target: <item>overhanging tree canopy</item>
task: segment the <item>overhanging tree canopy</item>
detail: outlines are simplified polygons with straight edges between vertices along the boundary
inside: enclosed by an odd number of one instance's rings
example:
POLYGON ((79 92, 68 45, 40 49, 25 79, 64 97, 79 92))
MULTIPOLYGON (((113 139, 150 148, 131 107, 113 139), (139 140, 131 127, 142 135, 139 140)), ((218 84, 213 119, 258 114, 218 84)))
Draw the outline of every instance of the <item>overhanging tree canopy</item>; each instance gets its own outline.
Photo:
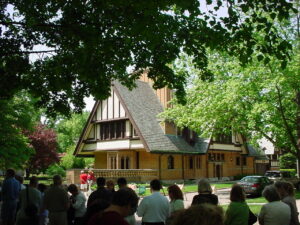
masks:
POLYGON ((146 67, 150 69, 148 76, 154 80, 154 87, 159 88, 167 85, 171 88, 176 90, 179 97, 183 97, 185 77, 175 73, 166 65, 176 59, 181 50, 190 55, 194 55, 194 61, 201 70, 201 78, 209 78, 210 74, 207 67, 206 47, 223 50, 239 56, 240 62, 245 63, 249 61, 253 52, 258 51, 267 62, 269 55, 275 55, 282 63, 283 68, 288 58, 288 50, 291 46, 279 37, 273 25, 274 21, 288 17, 292 4, 284 0, 229 0, 225 1, 217 0, 212 4, 211 0, 202 1, 196 0, 187 1, 177 0, 144 1, 126 0, 87 1, 77 0, 66 1, 46 0, 9 0, 0 2, 0 98, 9 98, 20 89, 26 89, 36 97, 40 97, 39 104, 47 108, 49 114, 60 112, 66 113, 70 111, 70 104, 74 105, 76 111, 80 111, 84 106, 83 96, 93 95, 98 99, 106 98, 110 91, 110 84, 113 79, 117 79, 129 87, 133 87, 133 82, 146 67), (33 62, 29 61, 29 55, 39 52, 46 54, 33 62), (253 34, 259 30, 262 34, 262 40, 258 40, 253 34), (46 46, 46 51, 40 51, 33 47, 37 45, 46 46), (134 72, 129 75, 127 70, 131 66, 134 72), (218 13, 223 10, 223 14, 218 13))

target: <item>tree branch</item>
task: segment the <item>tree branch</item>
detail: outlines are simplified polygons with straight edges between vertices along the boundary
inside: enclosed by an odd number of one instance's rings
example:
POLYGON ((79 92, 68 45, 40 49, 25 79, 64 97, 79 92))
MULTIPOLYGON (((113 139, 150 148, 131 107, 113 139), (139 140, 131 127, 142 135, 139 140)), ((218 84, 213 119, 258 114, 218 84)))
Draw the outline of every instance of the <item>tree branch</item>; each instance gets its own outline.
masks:
POLYGON ((2 55, 6 55, 7 57, 7 55, 22 54, 34 54, 49 53, 58 52, 58 50, 54 49, 52 49, 50 50, 33 51, 20 51, 12 52, 2 53, 2 55))

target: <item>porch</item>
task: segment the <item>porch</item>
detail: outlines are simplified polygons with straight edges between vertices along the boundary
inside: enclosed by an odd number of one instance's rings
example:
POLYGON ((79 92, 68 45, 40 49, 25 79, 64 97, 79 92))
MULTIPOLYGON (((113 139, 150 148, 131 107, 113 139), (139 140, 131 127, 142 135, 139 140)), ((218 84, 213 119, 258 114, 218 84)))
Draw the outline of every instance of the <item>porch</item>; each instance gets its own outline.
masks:
MULTIPOLYGON (((94 173, 96 178, 99 177, 103 177, 107 179, 105 180, 112 180, 116 181, 119 177, 123 177, 127 179, 130 183, 130 181, 139 182, 151 181, 151 180, 159 177, 159 173, 158 170, 154 169, 91 169, 94 173)), ((81 169, 71 169, 66 171, 66 180, 68 184, 72 183, 77 184, 81 183, 79 178, 81 169)))

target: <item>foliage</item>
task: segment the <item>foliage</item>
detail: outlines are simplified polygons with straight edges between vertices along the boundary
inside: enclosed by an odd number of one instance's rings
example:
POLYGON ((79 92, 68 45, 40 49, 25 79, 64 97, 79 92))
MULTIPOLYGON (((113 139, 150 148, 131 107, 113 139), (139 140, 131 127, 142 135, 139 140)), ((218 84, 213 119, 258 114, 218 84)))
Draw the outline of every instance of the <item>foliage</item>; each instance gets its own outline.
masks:
POLYGON ((66 118, 62 119, 55 125, 55 129, 57 132, 59 146, 60 152, 65 152, 65 154, 61 161, 60 165, 65 169, 78 168, 84 168, 88 166, 93 163, 93 159, 77 158, 73 155, 73 153, 76 147, 76 144, 80 136, 86 122, 88 118, 89 112, 84 112, 81 114, 72 114, 70 118, 66 118))
POLYGON ((171 89, 176 89, 177 97, 183 101, 185 78, 184 74, 174 72, 166 65, 177 58, 181 50, 190 55, 194 55, 193 61, 199 70, 202 79, 211 79, 211 74, 206 66, 208 62, 206 48, 217 49, 238 56, 240 62, 244 64, 252 60, 254 51, 261 53, 256 56, 267 63, 270 55, 276 56, 284 68, 289 57, 289 50, 291 45, 280 37, 274 24, 289 17, 291 10, 296 11, 290 2, 285 0, 221 1, 200 1, 196 0, 188 1, 175 0, 145 1, 59 1, 53 0, 43 1, 26 0, 20 1, 8 0, 0 2, 0 23, 1 27, 0 46, 0 97, 9 99, 19 90, 27 90, 35 97, 39 97, 38 105, 47 108, 48 115, 54 115, 59 112, 67 114, 73 105, 76 112, 80 111, 84 106, 83 97, 92 95, 99 99, 103 99, 109 96, 111 81, 118 80, 132 89, 134 82, 146 68, 150 71, 148 75, 153 80, 155 89, 168 85, 171 89), (261 34, 260 39, 254 35, 258 30, 261 34))
POLYGON ((214 63, 209 65, 214 74, 215 78, 212 82, 203 81, 197 77, 197 70, 190 70, 196 73, 193 85, 188 91, 186 105, 179 104, 174 99, 173 107, 161 115, 167 119, 173 121, 180 127, 187 126, 205 136, 211 136, 216 130, 221 133, 238 132, 245 136, 254 140, 264 137, 270 141, 279 149, 286 152, 290 151, 296 154, 298 148, 295 145, 297 138, 297 122, 296 122, 298 106, 295 101, 295 94, 300 88, 300 80, 298 62, 299 55, 294 55, 291 61, 285 69, 281 69, 280 64, 277 60, 271 59, 267 67, 261 62, 255 60, 246 67, 241 67, 235 58, 219 53, 212 53, 210 57, 214 63))
POLYGON ((37 113, 33 107, 32 99, 28 97, 29 96, 22 92, 15 95, 14 99, 6 100, 0 99, 0 154, 0 168, 5 169, 10 167, 15 168, 22 168, 25 162, 29 159, 30 155, 34 152, 31 146, 29 146, 29 141, 27 137, 21 132, 24 130, 30 130, 33 126, 38 117, 37 113))
POLYGON ((67 176, 66 175, 66 174, 65 170, 62 167, 57 164, 55 164, 51 165, 46 171, 46 174, 50 176, 59 175, 63 177, 67 176))
POLYGON ((76 146, 75 145, 71 145, 67 150, 65 155, 63 156, 61 160, 60 165, 61 166, 65 169, 78 168, 85 168, 86 166, 85 159, 83 158, 79 158, 74 156, 73 153, 76 146))
MULTIPOLYGON (((280 171, 284 171, 288 172, 288 173, 291 177, 295 177, 297 174, 297 173, 296 169, 280 169, 280 171)), ((294 168, 296 165, 296 161, 294 164, 294 168)))
POLYGON ((86 122, 88 118, 89 112, 84 112, 81 114, 72 114, 70 118, 66 118, 62 119, 54 126, 55 131, 56 129, 59 146, 59 151, 62 152, 66 152, 69 147, 71 146, 75 147, 74 144, 76 144, 79 139, 80 136, 86 122))
POLYGON ((279 157, 279 160, 280 168, 285 169, 296 169, 296 162, 297 158, 294 154, 288 153, 284 154, 279 157))
POLYGON ((53 129, 46 128, 46 126, 41 124, 37 124, 39 125, 36 125, 33 132, 26 132, 30 141, 31 146, 32 146, 36 153, 32 155, 28 163, 28 169, 31 171, 40 172, 38 171, 43 171, 47 168, 52 164, 57 163, 59 160, 57 152, 57 145, 56 134, 53 129))

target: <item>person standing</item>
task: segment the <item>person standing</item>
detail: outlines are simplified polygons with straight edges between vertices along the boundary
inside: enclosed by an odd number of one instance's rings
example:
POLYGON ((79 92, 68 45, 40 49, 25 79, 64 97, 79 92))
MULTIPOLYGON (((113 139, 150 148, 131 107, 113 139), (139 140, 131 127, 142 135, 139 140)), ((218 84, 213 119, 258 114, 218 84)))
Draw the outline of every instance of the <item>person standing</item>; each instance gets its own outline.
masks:
POLYGON ((170 212, 171 214, 178 210, 184 209, 183 194, 180 188, 176 185, 172 185, 168 187, 168 192, 170 200, 170 212))
POLYGON ((38 183, 38 178, 34 176, 30 178, 29 185, 23 190, 21 190, 20 195, 20 209, 17 214, 17 218, 16 223, 18 225, 29 224, 34 225, 34 224, 38 225, 39 223, 39 218, 38 211, 39 213, 41 207, 42 197, 41 192, 37 189, 38 183), (31 210, 33 210, 32 212, 26 212, 30 204, 31 206, 31 210), (34 211, 32 207, 36 207, 35 208, 34 211))
POLYGON ((291 211, 288 205, 280 201, 280 197, 274 185, 270 185, 265 187, 262 193, 262 196, 265 197, 268 202, 267 204, 263 205, 260 212, 258 217, 259 219, 259 224, 262 225, 285 225, 289 224, 291 217, 291 211))
POLYGON ((67 211, 69 207, 69 197, 67 192, 62 186, 62 179, 59 175, 55 175, 53 178, 53 185, 45 192, 44 199, 44 206, 43 208, 48 210, 49 212, 49 225, 67 225, 67 211))
POLYGON ((137 215, 142 218, 142 225, 164 225, 166 220, 169 216, 169 202, 167 198, 160 193, 160 189, 162 188, 160 181, 156 179, 155 179, 150 182, 150 189, 152 193, 151 195, 146 197, 143 199, 138 207, 137 211, 137 215))
POLYGON ((132 189, 128 188, 123 188, 114 193, 111 205, 106 209, 103 211, 101 211, 96 214, 92 217, 90 218, 87 224, 90 225, 129 225, 124 218, 125 217, 131 215, 133 215, 137 207, 138 202, 138 198, 136 194, 132 189))
POLYGON ((225 214, 225 220, 224 224, 227 225, 248 225, 249 212, 249 208, 245 201, 246 196, 244 191, 242 187, 238 184, 234 184, 232 187, 230 194, 230 199, 231 201, 225 214))
POLYGON ((88 174, 87 175, 87 181, 88 189, 90 192, 92 184, 96 181, 94 173, 92 170, 89 170, 88 174))
POLYGON ((275 186, 280 196, 282 202, 283 202, 289 206, 291 211, 291 219, 289 225, 299 225, 299 221, 298 216, 299 215, 297 207, 296 202, 294 195, 295 195, 294 188, 293 184, 289 182, 283 181, 277 181, 275 184, 275 186))
POLYGON ((15 171, 12 169, 8 169, 6 172, 6 176, 2 186, 2 203, 1 212, 2 224, 5 225, 13 225, 15 221, 16 212, 19 195, 19 194, 21 187, 19 182, 15 178, 15 171))
MULTIPOLYGON (((120 178, 118 178, 117 182, 119 189, 125 188, 129 188, 127 186, 127 182, 126 178, 122 177, 120 178)), ((130 225, 136 225, 136 220, 134 214, 132 215, 130 215, 124 218, 128 223, 130 225)))
POLYGON ((212 194, 212 190, 211 185, 210 185, 208 180, 206 179, 201 179, 198 183, 198 192, 199 194, 194 196, 193 198, 192 205, 202 204, 205 203, 209 203, 215 205, 219 204, 218 203, 218 197, 214 194, 212 194))
POLYGON ((112 193, 108 190, 105 187, 106 180, 102 177, 98 177, 96 181, 97 183, 97 190, 96 190, 93 192, 91 194, 88 199, 87 206, 88 207, 89 207, 95 204, 100 204, 102 205, 102 209, 104 209, 108 207, 112 199, 112 193))
POLYGON ((74 184, 70 184, 68 187, 68 191, 72 194, 70 203, 70 207, 73 207, 75 211, 75 215, 74 222, 71 224, 78 225, 82 225, 83 223, 83 218, 85 214, 86 210, 86 206, 85 205, 86 201, 86 197, 85 196, 82 192, 78 190, 77 186, 74 184))
POLYGON ((80 189, 83 191, 87 191, 87 177, 88 177, 87 173, 83 170, 82 169, 80 176, 80 189))

